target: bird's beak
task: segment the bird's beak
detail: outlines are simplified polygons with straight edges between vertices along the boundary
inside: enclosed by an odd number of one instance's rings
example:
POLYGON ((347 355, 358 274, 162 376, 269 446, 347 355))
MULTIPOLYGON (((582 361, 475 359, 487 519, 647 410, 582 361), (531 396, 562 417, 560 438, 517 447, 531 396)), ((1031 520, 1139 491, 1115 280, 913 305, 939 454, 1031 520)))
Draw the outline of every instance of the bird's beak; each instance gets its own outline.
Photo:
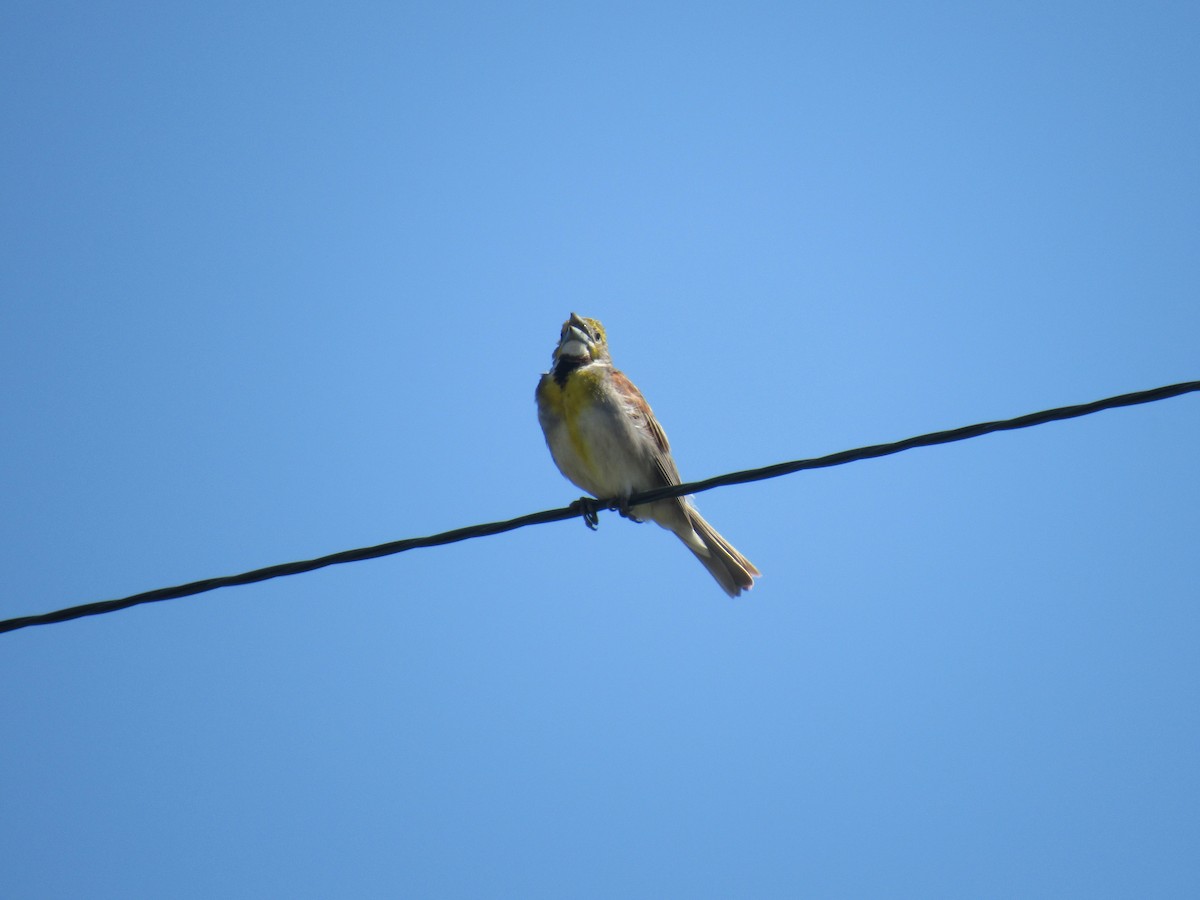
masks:
POLYGON ((585 322, 575 313, 571 313, 569 320, 564 324, 557 355, 572 358, 590 358, 590 351, 593 342, 587 331, 585 322))

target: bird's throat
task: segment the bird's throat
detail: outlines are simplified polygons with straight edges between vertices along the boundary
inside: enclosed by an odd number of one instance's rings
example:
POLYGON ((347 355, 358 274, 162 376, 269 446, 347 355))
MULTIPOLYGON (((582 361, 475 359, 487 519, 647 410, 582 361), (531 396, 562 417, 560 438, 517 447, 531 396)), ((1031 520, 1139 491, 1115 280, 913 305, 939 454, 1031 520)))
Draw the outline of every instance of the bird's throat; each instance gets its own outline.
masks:
POLYGON ((583 358, 579 357, 560 357, 555 363, 551 373, 554 380, 560 388, 564 388, 571 373, 578 369, 588 361, 583 358))

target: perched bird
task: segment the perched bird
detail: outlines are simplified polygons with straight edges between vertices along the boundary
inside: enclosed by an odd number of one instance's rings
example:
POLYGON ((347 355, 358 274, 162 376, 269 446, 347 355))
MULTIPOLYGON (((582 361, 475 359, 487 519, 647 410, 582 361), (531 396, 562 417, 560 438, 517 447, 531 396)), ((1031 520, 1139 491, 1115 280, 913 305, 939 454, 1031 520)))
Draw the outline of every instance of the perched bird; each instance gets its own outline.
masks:
POLYGON ((675 533, 708 570, 731 598, 752 587, 759 570, 715 531, 686 498, 671 498, 629 508, 625 502, 634 493, 681 483, 665 433, 638 388, 613 365, 601 322, 572 313, 562 329, 550 372, 541 376, 536 392, 539 420, 555 464, 566 478, 598 499, 618 498, 624 514, 636 520, 650 520, 675 533))

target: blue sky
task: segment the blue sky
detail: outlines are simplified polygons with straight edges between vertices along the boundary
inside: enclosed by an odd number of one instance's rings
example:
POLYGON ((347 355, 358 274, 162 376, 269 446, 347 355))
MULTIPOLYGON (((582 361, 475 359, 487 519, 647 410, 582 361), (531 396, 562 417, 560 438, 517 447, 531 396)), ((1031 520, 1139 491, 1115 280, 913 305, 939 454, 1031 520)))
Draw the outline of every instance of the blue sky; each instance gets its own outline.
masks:
MULTIPOLYGON (((1 616, 17 616, 563 505, 579 495, 554 469, 536 422, 532 391, 570 310, 604 320, 616 362, 645 390, 691 479, 1200 378, 1200 10, 1192 4, 57 4, 9 2, 0 14, 0 375, 1 616)), ((669 533, 606 516, 595 534, 573 521, 0 636, 0 895, 7 897, 1190 897, 1200 892, 1200 474, 1200 401, 1194 396, 701 495, 700 509, 765 575, 750 595, 731 602, 669 533)))

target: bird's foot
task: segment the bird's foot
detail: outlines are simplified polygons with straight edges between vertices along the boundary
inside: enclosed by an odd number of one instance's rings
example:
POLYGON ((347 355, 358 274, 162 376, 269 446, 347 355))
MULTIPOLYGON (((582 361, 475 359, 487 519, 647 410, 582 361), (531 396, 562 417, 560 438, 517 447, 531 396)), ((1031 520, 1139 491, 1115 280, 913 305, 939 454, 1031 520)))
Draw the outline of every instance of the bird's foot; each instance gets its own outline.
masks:
POLYGON ((644 521, 632 513, 628 497, 621 497, 612 507, 623 517, 628 519, 636 523, 640 523, 644 521))
POLYGON ((597 530, 599 519, 598 512, 608 506, 591 497, 582 497, 570 504, 570 508, 579 513, 590 530, 597 530))

